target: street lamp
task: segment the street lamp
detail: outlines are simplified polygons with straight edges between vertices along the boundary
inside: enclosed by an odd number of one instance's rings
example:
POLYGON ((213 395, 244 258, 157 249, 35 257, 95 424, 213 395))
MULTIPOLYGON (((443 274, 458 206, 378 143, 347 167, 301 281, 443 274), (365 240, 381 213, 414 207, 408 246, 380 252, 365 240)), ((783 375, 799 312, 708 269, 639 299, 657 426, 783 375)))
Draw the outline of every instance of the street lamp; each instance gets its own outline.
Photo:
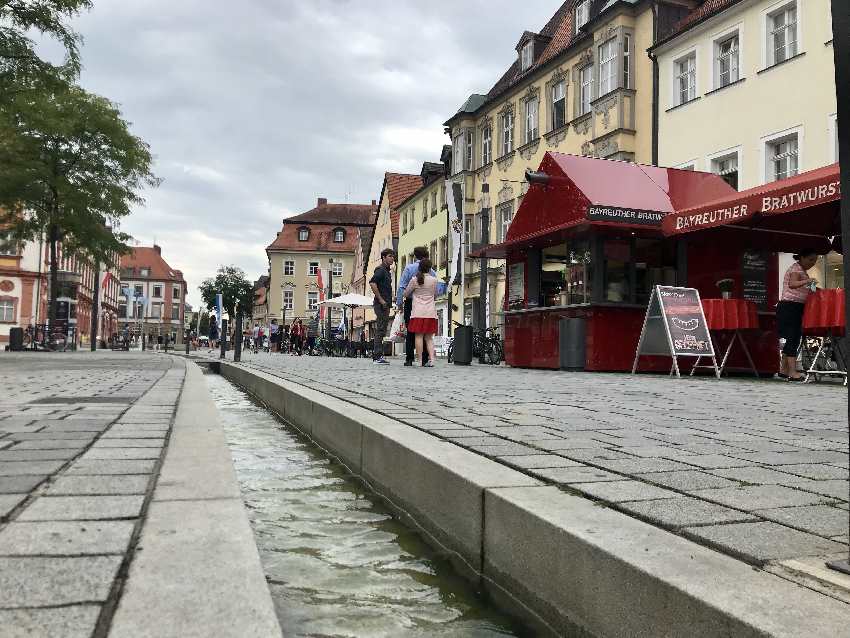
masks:
POLYGON ((282 323, 281 325, 281 331, 286 324, 286 314, 287 306, 285 298, 285 291, 291 291, 295 288, 295 284, 289 281, 281 284, 282 298, 281 307, 282 323))

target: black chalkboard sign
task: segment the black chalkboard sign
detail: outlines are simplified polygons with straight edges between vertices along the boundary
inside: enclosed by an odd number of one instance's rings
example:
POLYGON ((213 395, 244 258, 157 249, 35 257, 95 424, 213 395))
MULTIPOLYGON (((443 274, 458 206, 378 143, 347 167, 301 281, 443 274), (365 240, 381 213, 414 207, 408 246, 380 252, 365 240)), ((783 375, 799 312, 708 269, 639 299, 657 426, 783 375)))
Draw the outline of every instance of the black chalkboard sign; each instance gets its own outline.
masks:
POLYGON ((715 373, 719 376, 713 347, 698 291, 692 288, 657 286, 653 289, 638 345, 632 372, 636 372, 639 358, 643 355, 653 355, 670 356, 673 360, 673 367, 678 377, 679 373, 677 357, 711 357, 714 363, 715 373))
POLYGON ((754 302, 760 311, 767 310, 768 292, 768 276, 770 253, 765 251, 750 250, 743 253, 742 258, 742 295, 744 299, 754 302))

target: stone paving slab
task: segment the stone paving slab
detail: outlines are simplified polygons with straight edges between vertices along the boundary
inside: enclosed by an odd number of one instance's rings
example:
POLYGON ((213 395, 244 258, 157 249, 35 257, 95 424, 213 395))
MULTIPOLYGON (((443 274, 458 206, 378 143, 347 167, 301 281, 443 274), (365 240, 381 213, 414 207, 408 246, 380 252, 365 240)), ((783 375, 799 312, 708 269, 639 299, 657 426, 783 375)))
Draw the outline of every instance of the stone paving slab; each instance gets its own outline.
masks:
POLYGON ((93 460, 126 460, 149 459, 159 459, 161 452, 161 446, 155 447, 129 447, 125 448, 105 447, 93 447, 79 458, 84 461, 93 460))
POLYGON ((34 489, 42 482, 49 477, 45 475, 34 476, 32 475, 14 476, 8 477, 0 476, 0 494, 12 494, 25 493, 34 489))
POLYGON ((28 496, 27 494, 0 494, 0 519, 4 518, 28 496))
POLYGON ((120 476, 116 475, 90 476, 85 475, 66 475, 59 478, 46 490, 46 494, 51 496, 68 495, 113 495, 144 494, 147 490, 150 479, 145 475, 120 476))
POLYGON ((121 475, 144 474, 151 474, 154 470, 156 466, 156 459, 113 460, 103 460, 99 459, 91 460, 83 460, 82 459, 73 463, 66 472, 66 475, 121 475))
POLYGON ((128 546, 134 523, 129 521, 77 521, 71 522, 53 520, 40 522, 11 522, 0 533, 0 555, 10 556, 21 555, 89 555, 124 554, 128 546))
POLYGON ((0 608, 39 607, 65 605, 106 600, 122 560, 122 556, 48 557, 0 557, 0 608))
POLYGON ((592 497, 611 503, 618 503, 628 501, 638 501, 671 498, 678 496, 675 492, 638 481, 626 480, 591 483, 570 483, 569 487, 592 497))
POLYGON ((100 612, 100 606, 94 605, 75 605, 67 607, 53 608, 15 609, 0 610, 0 625, 3 629, 3 638, 31 638, 40 637, 89 638, 94 632, 100 612))
POLYGON ((675 529, 683 527, 706 525, 723 523, 755 521, 759 520, 757 516, 690 497, 678 496, 667 499, 629 502, 622 502, 618 504, 618 508, 666 528, 675 529))
POLYGON ((128 518, 136 518, 140 516, 144 498, 143 495, 121 496, 79 497, 74 496, 58 497, 40 497, 22 512, 16 521, 56 521, 79 520, 103 520, 128 518))
POLYGON ((44 461, 0 461, 0 476, 13 477, 11 476, 40 475, 51 474, 57 471, 67 462, 62 460, 44 461))
POLYGON ((0 451, 0 463, 7 461, 34 461, 57 460, 67 460, 72 458, 78 454, 78 451, 65 449, 57 450, 22 450, 17 447, 13 450, 4 450, 0 451))

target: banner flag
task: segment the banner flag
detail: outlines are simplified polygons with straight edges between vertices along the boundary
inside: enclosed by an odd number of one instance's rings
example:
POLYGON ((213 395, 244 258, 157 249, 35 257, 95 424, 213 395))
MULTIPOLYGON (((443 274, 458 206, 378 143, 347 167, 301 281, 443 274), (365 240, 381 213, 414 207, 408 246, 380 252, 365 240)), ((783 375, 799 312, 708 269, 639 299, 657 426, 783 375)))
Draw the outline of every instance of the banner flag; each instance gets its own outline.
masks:
POLYGON ((462 246, 463 239, 462 194, 462 188, 460 184, 454 183, 446 179, 446 194, 449 218, 451 226, 451 249, 454 256, 451 275, 449 280, 453 285, 457 285, 460 281, 459 274, 462 270, 463 253, 462 246))
MULTIPOLYGON (((325 292, 322 271, 320 267, 317 272, 317 283, 319 290, 319 300, 320 302, 325 300, 325 292)), ((320 320, 324 320, 324 315, 325 311, 324 304, 319 307, 319 314, 320 320)))
POLYGON ((216 320, 219 330, 219 334, 221 333, 221 329, 223 316, 223 309, 222 311, 223 303, 223 296, 221 292, 216 295, 216 320))

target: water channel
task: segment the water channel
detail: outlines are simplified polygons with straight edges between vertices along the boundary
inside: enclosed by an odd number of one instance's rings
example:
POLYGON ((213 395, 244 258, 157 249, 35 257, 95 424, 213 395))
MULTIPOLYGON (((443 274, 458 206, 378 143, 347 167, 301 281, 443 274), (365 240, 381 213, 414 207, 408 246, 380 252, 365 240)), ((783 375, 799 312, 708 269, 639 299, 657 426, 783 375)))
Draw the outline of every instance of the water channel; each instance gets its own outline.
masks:
POLYGON ((377 637, 482 638, 531 635, 492 607, 415 533, 397 521, 344 467, 321 452, 312 443, 220 376, 208 373, 206 380, 220 413, 281 626, 286 637, 377 637))

